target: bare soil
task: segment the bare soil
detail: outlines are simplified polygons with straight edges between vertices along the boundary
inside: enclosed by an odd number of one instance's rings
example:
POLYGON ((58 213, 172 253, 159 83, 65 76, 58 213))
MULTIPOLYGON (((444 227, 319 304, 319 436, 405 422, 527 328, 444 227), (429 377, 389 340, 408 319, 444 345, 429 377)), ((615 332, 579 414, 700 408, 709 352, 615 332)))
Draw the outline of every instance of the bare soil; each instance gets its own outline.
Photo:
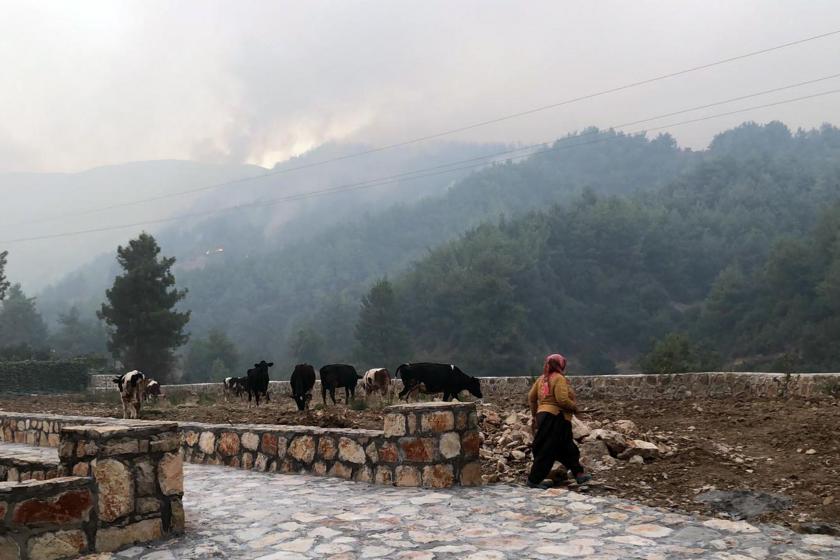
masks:
MULTIPOLYGON (((664 440, 675 450, 672 455, 639 465, 621 461, 611 468, 597 473, 591 491, 623 497, 650 505, 711 515, 710 507, 694 500, 697 495, 708 490, 752 490, 784 495, 794 500, 792 509, 764 514, 755 521, 780 523, 798 529, 803 522, 840 523, 840 399, 824 398, 812 400, 769 400, 711 399, 684 401, 587 401, 579 417, 585 421, 632 420, 651 441, 664 440)), ((279 398, 258 408, 248 408, 247 403, 217 401, 201 396, 190 396, 175 403, 163 401, 143 406, 142 419, 219 423, 257 423, 349 428, 383 429, 382 404, 359 410, 341 404, 325 408, 319 404, 308 412, 298 412, 291 399, 279 398)), ((0 396, 0 410, 110 417, 123 416, 116 393, 94 400, 86 395, 38 396, 0 396)), ((523 399, 497 399, 492 406, 502 417, 509 412, 527 412, 523 399)), ((530 457, 511 463, 515 473, 524 480, 530 457)))

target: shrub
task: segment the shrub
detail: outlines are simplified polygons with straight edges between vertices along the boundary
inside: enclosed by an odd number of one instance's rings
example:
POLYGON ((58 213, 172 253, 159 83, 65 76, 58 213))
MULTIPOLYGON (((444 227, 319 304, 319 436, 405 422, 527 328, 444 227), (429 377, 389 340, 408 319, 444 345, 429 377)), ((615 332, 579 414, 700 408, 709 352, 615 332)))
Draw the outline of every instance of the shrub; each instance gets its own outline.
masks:
POLYGON ((88 387, 90 371, 104 367, 105 362, 104 358, 73 358, 75 359, 45 361, 37 360, 31 360, 8 362, 0 362, 0 386, 4 392, 30 393, 51 393, 61 392, 65 393, 85 391, 88 387))

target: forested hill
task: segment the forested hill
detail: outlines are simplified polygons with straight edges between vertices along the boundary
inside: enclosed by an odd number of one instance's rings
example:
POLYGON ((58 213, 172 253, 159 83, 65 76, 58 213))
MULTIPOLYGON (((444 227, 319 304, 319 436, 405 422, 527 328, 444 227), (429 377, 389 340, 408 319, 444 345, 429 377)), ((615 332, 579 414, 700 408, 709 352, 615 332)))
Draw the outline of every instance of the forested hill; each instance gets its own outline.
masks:
MULTIPOLYGON (((695 154, 679 149, 670 135, 650 139, 591 129, 557 141, 553 148, 519 163, 496 164, 459 181, 443 195, 342 221, 312 239, 242 257, 226 257, 201 270, 179 271, 178 282, 190 289, 185 305, 193 311, 190 329, 199 336, 214 327, 224 330, 246 355, 268 353, 274 357, 303 342, 293 340, 302 330, 320 340, 324 361, 352 360, 354 326, 361 296, 375 278, 399 272, 434 248, 483 223, 572 200, 584 191, 602 194, 626 194, 654 189, 671 181, 698 158, 695 154)), ((296 359, 293 350, 286 358, 296 359)))
POLYGON ((775 122, 767 126, 746 125, 717 136, 700 162, 665 186, 622 197, 587 191, 571 201, 515 219, 484 225, 435 250, 395 280, 396 308, 402 317, 414 356, 456 360, 472 373, 486 375, 533 372, 547 351, 561 351, 569 356, 574 370, 604 372, 633 369, 659 338, 659 344, 642 365, 656 371, 659 359, 689 370, 714 367, 765 368, 794 371, 835 370, 840 366, 840 199, 840 130, 830 127, 794 135, 775 122))

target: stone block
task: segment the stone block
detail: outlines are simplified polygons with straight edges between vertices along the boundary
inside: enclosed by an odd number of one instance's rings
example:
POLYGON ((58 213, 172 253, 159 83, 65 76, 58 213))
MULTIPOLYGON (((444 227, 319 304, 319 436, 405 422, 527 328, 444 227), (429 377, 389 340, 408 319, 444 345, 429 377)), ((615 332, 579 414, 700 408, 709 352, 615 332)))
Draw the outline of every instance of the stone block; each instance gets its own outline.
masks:
POLYGON ((412 435, 417 432, 417 415, 409 413, 410 414, 406 414, 407 433, 412 435))
POLYGON ((242 447, 251 451, 257 451, 260 442, 260 438, 257 434, 250 432, 243 434, 241 439, 242 447))
POLYGON ((67 530, 44 533, 31 537, 27 543, 27 549, 29 558, 41 560, 55 560, 77 556, 88 549, 88 543, 87 538, 82 530, 67 530))
POLYGON ((152 541, 161 538, 162 534, 161 518, 154 518, 141 521, 124 526, 116 527, 99 528, 96 534, 96 543, 95 548, 97 552, 112 552, 124 546, 136 543, 152 541))
POLYGON ((263 472, 267 471, 269 462, 268 456, 264 453, 258 452, 256 455, 254 466, 254 470, 258 471, 263 472))
POLYGON ((0 524, 2 524, 2 520, 4 520, 7 512, 8 510, 8 504, 4 501, 0 501, 0 524))
POLYGON ((364 464, 366 460, 365 452, 362 446, 358 442, 346 437, 341 437, 339 440, 339 458, 343 461, 358 464, 364 464))
POLYGON ((187 446, 194 447, 198 443, 199 435, 197 432, 191 430, 184 432, 183 437, 184 442, 187 446))
POLYGON ((158 464, 157 471, 160 490, 165 495, 174 495, 183 493, 183 462, 179 454, 175 453, 165 453, 158 464))
POLYGON ((234 432, 223 432, 219 437, 218 446, 218 450, 221 455, 230 457, 238 455, 240 447, 239 435, 234 432))
POLYGON ((378 454, 375 442, 370 442, 367 446, 365 450, 366 455, 369 461, 374 464, 378 463, 378 454))
POLYGON ((92 465, 94 477, 99 485, 99 517, 102 521, 111 522, 132 512, 134 508, 134 482, 132 474, 126 466, 118 460, 111 459, 95 460, 92 465))
POLYGON ((248 452, 243 452, 241 458, 241 468, 249 470, 253 467, 254 463, 254 457, 252 453, 248 452))
POLYGON ((414 462, 430 462, 433 460, 435 451, 435 441, 431 438, 406 437, 399 440, 399 444, 401 455, 405 461, 414 462))
POLYGON ((21 552, 17 543, 10 537, 0 535, 0 558, 4 559, 15 560, 19 559, 21 556, 21 552))
POLYGON ((443 457, 448 459, 453 458, 459 455, 461 450, 461 443, 459 434, 455 432, 449 432, 442 435, 439 442, 439 449, 440 453, 443 457))
POLYGON ((12 521, 13 525, 25 526, 37 524, 64 524, 84 521, 88 519, 93 506, 93 495, 89 489, 69 490, 51 498, 44 499, 34 498, 23 501, 16 506, 13 513, 12 521))
POLYGON ((322 461, 318 461, 313 464, 312 470, 315 475, 322 476, 326 475, 327 469, 327 464, 322 461))
POLYGON ((73 465, 72 470, 72 475, 77 476, 83 477, 88 476, 90 471, 89 464, 85 462, 80 462, 73 465))
POLYGON ((461 435, 461 448, 463 453, 466 458, 474 458, 478 457, 481 444, 481 440, 479 432, 475 431, 471 431, 461 435))
POLYGON ((321 436, 318 445, 318 456, 326 460, 333 460, 335 457, 337 452, 337 448, 335 444, 335 440, 331 437, 327 436, 321 436))
POLYGON ((417 487, 421 485, 421 478, 419 470, 417 468, 410 466, 397 466, 395 470, 395 485, 405 487, 417 487))
POLYGON ((149 451, 153 453, 166 452, 173 452, 179 449, 180 445, 180 438, 176 431, 173 433, 160 435, 152 439, 149 443, 149 451))
POLYGON ((201 433, 199 440, 199 449, 207 455, 213 455, 215 452, 215 442, 216 438, 214 432, 206 431, 201 433))
POLYGON ((160 500, 154 497, 142 497, 136 499, 135 506, 135 512, 142 515, 150 514, 159 512, 161 507, 160 500))
POLYGON ((373 480, 373 472, 370 466, 365 465, 357 469, 356 473, 354 474, 353 479, 358 482, 371 483, 373 480))
POLYGON ((455 418, 455 429, 459 431, 463 431, 467 429, 468 415, 466 411, 458 411, 455 418))
POLYGON ((143 459, 135 464, 134 468, 136 485, 136 492, 138 496, 148 496, 156 493, 157 486, 154 467, 149 459, 143 459))
POLYGON ((59 456, 62 460, 68 459, 72 459, 75 454, 75 442, 71 440, 62 440, 58 448, 59 456))
POLYGON ((453 412, 449 410, 424 412, 421 418, 421 430, 425 433, 439 433, 451 431, 455 429, 455 421, 453 412))
POLYGON ((400 413, 391 413, 384 416, 384 433, 385 437, 395 437, 404 436, 406 433, 406 419, 404 414, 400 413))
MULTIPOLYGON (((127 454, 136 455, 140 452, 138 439, 126 438, 107 440, 102 447, 100 456, 110 456, 127 454)), ((96 443, 89 441, 80 441, 78 445, 79 449, 78 453, 79 457, 95 455, 96 451, 90 453, 91 446, 96 447, 96 443), (83 447, 84 445, 84 452, 80 453, 83 447)))
POLYGON ((392 442, 385 442, 380 446, 378 454, 380 461, 387 463, 397 463, 399 460, 399 453, 398 448, 396 444, 392 442))
POLYGON ((267 433, 263 433, 261 440, 261 446, 262 452, 269 456, 276 456, 278 449, 278 438, 275 434, 267 433))
POLYGON ((315 446, 314 437, 307 435, 301 435, 294 438, 289 446, 288 453, 294 458, 305 463, 311 463, 315 454, 315 446))
POLYGON ((483 484, 481 469, 481 464, 478 462, 471 462, 462 466, 460 473, 460 484, 463 486, 479 486, 483 484))
POLYGON ((185 526, 185 513, 181 499, 176 497, 173 497, 170 502, 170 510, 171 514, 170 521, 170 531, 180 534, 184 532, 185 526))
POLYGON ((352 467, 346 464, 339 461, 336 461, 330 469, 328 475, 346 479, 351 479, 352 475, 352 467))
POLYGON ((446 464, 437 464, 435 465, 427 466, 423 468, 423 477, 422 475, 423 486, 434 488, 447 488, 452 486, 454 482, 454 474, 452 465, 446 464))

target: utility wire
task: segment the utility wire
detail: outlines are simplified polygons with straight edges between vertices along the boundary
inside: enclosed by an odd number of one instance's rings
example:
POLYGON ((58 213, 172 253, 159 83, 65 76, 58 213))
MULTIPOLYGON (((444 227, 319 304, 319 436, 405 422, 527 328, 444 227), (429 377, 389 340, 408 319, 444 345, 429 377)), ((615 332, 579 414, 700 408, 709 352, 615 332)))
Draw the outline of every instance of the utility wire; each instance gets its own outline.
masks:
MULTIPOLYGON (((369 181, 290 195, 273 199, 261 200, 234 206, 132 223, 60 233, 12 239, 0 241, 2 245, 75 236, 86 234, 118 230, 206 216, 245 208, 261 206, 266 207, 289 201, 383 185, 396 182, 400 179, 386 177, 369 181)), ((822 97, 840 92, 839 88, 822 92, 706 116, 639 130, 630 132, 632 134, 662 130, 756 110, 822 97)), ((568 145, 562 144, 520 155, 509 159, 521 159, 539 154, 573 148, 618 139, 622 136, 611 136, 587 142, 580 142, 568 145)), ((411 180, 474 168, 486 164, 482 162, 425 173, 418 172, 404 180, 411 180)), ((516 151, 535 148, 537 146, 530 146, 516 151)), ((663 117, 659 116, 647 120, 654 120, 663 117)), ((690 111, 690 108, 677 113, 690 111)))
POLYGON ((58 220, 70 217, 80 216, 162 200, 231 186, 291 172, 346 160, 443 137, 470 130, 599 97, 623 91, 641 86, 761 55, 840 34, 840 30, 836 30, 815 35, 700 65, 568 99, 558 102, 478 122, 407 140, 341 156, 273 170, 256 176, 242 178, 185 190, 114 204, 77 212, 63 214, 26 222, 28 225, 58 220))

